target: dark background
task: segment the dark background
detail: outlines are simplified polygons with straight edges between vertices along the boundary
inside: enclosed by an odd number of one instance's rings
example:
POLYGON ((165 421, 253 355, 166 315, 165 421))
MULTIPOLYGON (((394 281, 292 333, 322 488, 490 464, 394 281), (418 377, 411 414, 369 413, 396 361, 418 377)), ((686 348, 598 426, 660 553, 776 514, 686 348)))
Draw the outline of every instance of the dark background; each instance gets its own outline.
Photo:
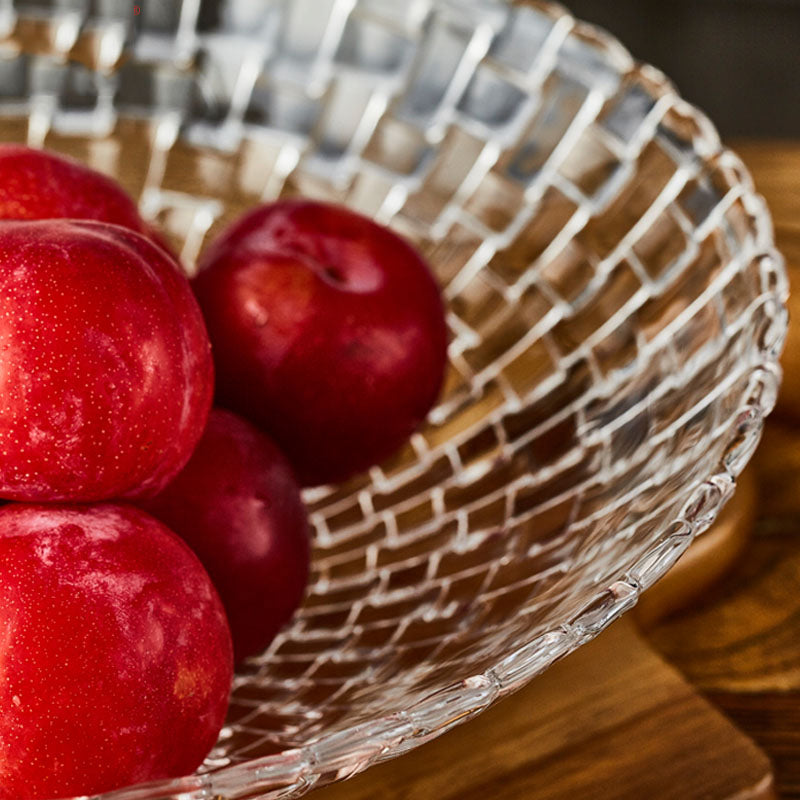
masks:
POLYGON ((676 83, 682 94, 708 114, 724 136, 755 136, 800 137, 800 0, 562 0, 576 17, 599 24, 617 36, 635 57, 659 67, 676 83))

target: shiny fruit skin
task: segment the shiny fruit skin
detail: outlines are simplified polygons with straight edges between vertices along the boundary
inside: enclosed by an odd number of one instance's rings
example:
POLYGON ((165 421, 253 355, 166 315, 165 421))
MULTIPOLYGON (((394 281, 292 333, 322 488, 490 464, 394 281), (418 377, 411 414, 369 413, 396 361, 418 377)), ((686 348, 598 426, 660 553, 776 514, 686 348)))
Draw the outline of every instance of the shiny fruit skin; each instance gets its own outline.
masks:
POLYGON ((185 775, 196 769, 215 742, 224 720, 232 676, 231 640, 222 605, 205 571, 186 545, 160 523, 134 507, 108 504, 87 507, 11 505, 0 508, 0 714, 0 800, 29 800, 97 793, 143 781, 185 775))
POLYGON ((145 496, 159 491, 186 463, 205 426, 213 392, 213 369, 205 326, 191 290, 175 262, 146 238, 121 227, 86 221, 48 220, 31 222, 0 221, 0 498, 24 501, 88 501, 145 496))
POLYGON ((218 374, 218 403, 242 414, 270 434, 290 460, 303 486, 340 481, 394 453, 423 421, 440 392, 446 360, 447 334, 440 292, 425 262, 410 245, 388 229, 343 208, 305 200, 288 200, 254 209, 235 223, 205 252, 193 285, 208 325, 218 374))
POLYGON ((135 204, 120 186, 111 179, 77 162, 54 153, 14 144, 0 144, 0 219, 31 220, 62 218, 95 220, 120 225, 143 234, 148 232, 135 204))
POLYGON ((220 594, 231 624, 236 662, 263 650, 300 605, 308 582, 310 551, 308 521, 299 490, 287 460, 267 437, 244 420, 230 412, 212 408, 206 429, 188 464, 167 487, 142 506, 185 539, 203 563, 220 594))

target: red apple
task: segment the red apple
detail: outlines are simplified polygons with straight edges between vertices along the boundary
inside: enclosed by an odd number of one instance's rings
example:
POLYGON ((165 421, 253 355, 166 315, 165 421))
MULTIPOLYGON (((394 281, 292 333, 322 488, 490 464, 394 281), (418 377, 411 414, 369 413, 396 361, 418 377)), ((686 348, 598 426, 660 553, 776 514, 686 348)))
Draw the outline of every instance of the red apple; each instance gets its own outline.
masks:
POLYGON ((187 774, 196 769, 215 742, 224 719, 232 675, 231 641, 222 605, 204 569, 185 544, 160 523, 133 507, 106 504, 92 507, 10 505, 0 509, 0 713, 0 799, 29 800, 104 792, 132 783, 187 774))
POLYGON ((274 444, 253 426, 230 412, 213 409, 206 430, 188 464, 170 484, 143 507, 184 538, 204 564, 220 594, 231 626, 236 661, 264 649, 290 618, 303 598, 309 574, 309 533, 305 508, 289 464, 274 444))
POLYGON ((342 480, 392 454, 421 423, 439 394, 445 365, 447 337, 441 296, 431 273, 419 254, 395 233, 343 208, 297 199, 257 208, 236 222, 205 252, 194 286, 208 326, 214 352, 220 403, 246 416, 269 433, 288 456, 302 484, 311 485, 342 480))
POLYGON ((209 345, 202 318, 190 288, 175 262, 146 238, 121 227, 86 221, 49 220, 33 222, 0 222, 0 498, 27 501, 93 501, 117 497, 138 497, 156 493, 184 466, 201 435, 213 393, 213 372, 209 345))
POLYGON ((111 179, 79 163, 53 153, 13 144, 0 144, 0 219, 34 220, 56 218, 68 218, 94 220, 117 224, 144 234, 149 233, 132 199, 111 179))

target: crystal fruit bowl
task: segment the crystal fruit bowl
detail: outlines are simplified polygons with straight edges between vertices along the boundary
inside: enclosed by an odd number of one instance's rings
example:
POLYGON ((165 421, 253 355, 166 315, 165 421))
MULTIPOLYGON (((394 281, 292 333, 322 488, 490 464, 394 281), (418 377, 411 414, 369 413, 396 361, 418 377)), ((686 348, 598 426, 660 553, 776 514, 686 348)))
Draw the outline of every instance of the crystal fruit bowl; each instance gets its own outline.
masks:
POLYGON ((293 797, 415 747, 485 709, 600 632, 669 568, 729 497, 774 403, 780 376, 777 360, 785 334, 787 283, 767 212, 739 158, 723 148, 712 125, 653 68, 637 64, 616 40, 547 3, 508 4, 499 0, 150 0, 0 1, 0 139, 53 148, 115 176, 164 229, 190 269, 205 241, 239 213, 263 200, 296 193, 346 204, 395 228, 423 249, 445 292, 451 336, 447 385, 427 424, 395 458, 344 485, 306 493, 315 535, 313 577, 307 600, 289 628, 236 675, 228 720, 217 746, 196 776, 113 792, 105 800, 293 797))

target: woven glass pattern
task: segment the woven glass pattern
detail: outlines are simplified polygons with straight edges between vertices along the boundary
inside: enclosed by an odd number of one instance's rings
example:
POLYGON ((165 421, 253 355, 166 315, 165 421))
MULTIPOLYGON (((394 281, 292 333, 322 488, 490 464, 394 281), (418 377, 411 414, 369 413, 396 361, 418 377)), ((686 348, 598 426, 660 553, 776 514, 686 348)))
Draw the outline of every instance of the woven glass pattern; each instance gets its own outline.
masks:
POLYGON ((774 403, 780 376, 777 360, 785 335, 787 282, 767 212, 739 158, 722 148, 713 127, 653 68, 636 64, 617 41, 550 4, 470 0, 139 0, 0 0, 0 140, 21 141, 71 154, 118 178, 173 238, 189 268, 206 240, 244 209, 267 199, 299 193, 346 204, 398 229, 423 249, 445 290, 452 340, 445 392, 427 424, 395 458, 344 486, 307 492, 315 536, 314 573, 307 601, 290 627, 236 676, 229 719, 216 748, 196 777, 106 794, 108 800, 292 797, 408 750, 478 713, 602 630, 668 569, 729 497, 774 403))

